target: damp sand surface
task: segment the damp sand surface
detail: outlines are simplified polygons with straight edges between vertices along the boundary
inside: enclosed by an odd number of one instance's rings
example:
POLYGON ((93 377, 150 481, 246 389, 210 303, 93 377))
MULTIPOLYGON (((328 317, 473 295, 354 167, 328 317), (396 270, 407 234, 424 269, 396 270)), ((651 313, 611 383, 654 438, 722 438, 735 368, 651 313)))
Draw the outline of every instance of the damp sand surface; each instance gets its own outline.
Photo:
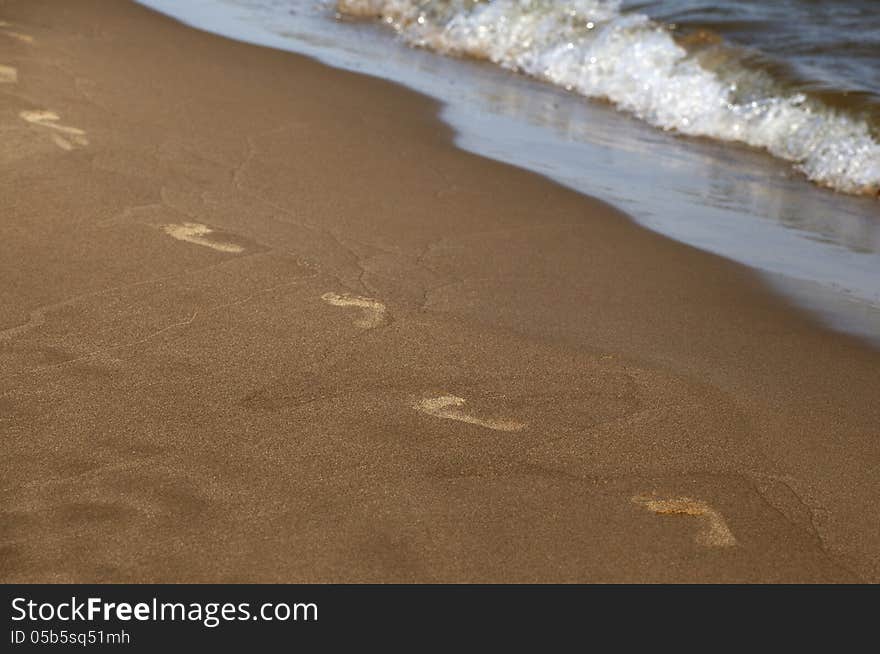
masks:
POLYGON ((292 54, 240 44, 190 29, 132 3, 7 0, 0 19, 21 38, 0 38, 0 61, 17 72, 0 96, 0 438, 3 442, 0 579, 7 582, 606 581, 880 581, 877 485, 880 355, 859 340, 826 331, 740 266, 643 230, 617 210, 537 176, 460 151, 437 118, 437 104, 393 84, 334 70, 292 54))

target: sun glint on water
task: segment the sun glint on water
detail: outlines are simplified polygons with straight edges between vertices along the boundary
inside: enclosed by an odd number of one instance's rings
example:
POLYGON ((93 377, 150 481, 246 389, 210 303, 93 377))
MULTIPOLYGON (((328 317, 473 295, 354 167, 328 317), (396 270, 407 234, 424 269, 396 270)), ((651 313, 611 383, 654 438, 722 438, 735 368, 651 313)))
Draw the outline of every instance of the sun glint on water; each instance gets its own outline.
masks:
POLYGON ((670 28, 640 13, 622 11, 618 0, 495 0, 486 3, 469 0, 338 0, 338 10, 347 15, 379 18, 397 30, 408 43, 446 54, 481 58, 592 98, 601 98, 655 126, 683 134, 744 143, 791 162, 813 182, 850 194, 876 194, 880 189, 880 146, 868 120, 828 106, 817 98, 784 87, 768 71, 744 65, 735 49, 713 41, 694 41, 696 48, 677 37, 670 28))

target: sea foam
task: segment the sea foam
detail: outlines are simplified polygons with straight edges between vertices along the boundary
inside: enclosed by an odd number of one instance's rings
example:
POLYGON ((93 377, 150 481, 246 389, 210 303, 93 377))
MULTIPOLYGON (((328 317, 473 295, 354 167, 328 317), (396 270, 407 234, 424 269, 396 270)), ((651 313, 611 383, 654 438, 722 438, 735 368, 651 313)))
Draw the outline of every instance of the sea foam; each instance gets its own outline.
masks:
POLYGON ((832 108, 798 91, 787 91, 765 71, 748 68, 723 51, 684 47, 669 28, 641 14, 621 11, 618 0, 493 0, 489 3, 466 0, 337 0, 338 11, 348 15, 379 18, 394 28, 410 44, 446 54, 481 58, 592 98, 603 99, 657 127, 689 135, 738 142, 766 150, 777 157, 791 162, 813 182, 851 194, 876 194, 880 189, 880 145, 866 120, 832 108))

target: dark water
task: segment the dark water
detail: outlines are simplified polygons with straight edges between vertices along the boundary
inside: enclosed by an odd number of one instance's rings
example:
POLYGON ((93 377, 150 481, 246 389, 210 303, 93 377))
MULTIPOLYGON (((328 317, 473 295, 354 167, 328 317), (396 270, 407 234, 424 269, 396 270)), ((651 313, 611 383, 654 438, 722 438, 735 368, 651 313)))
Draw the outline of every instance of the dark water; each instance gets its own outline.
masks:
POLYGON ((875 131, 880 123, 880 2, 873 0, 719 0, 712 2, 697 0, 660 0, 653 2, 623 2, 622 9, 646 14, 658 21, 675 26, 675 31, 685 36, 701 31, 717 34, 730 44, 743 47, 755 65, 771 69, 776 77, 798 89, 820 96, 830 104, 864 112, 875 131))
POLYGON ((671 0, 641 2, 610 0, 335 0, 338 11, 347 16, 381 20, 411 45, 451 56, 482 59, 583 96, 604 101, 656 127, 684 135, 745 144, 792 163, 795 169, 817 184, 856 196, 880 194, 880 19, 875 2, 862 1, 781 0, 770 2, 722 0, 718 2, 671 0))

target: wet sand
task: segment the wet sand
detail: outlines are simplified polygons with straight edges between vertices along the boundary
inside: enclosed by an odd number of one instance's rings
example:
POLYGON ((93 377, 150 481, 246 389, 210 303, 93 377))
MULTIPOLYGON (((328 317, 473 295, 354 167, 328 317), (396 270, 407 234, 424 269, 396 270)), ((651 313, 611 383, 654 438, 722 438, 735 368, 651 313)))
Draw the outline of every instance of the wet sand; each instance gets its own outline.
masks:
POLYGON ((334 70, 305 59, 196 32, 131 3, 93 0, 8 0, 0 6, 0 437, 3 443, 0 507, 0 579, 7 582, 714 581, 880 581, 880 353, 850 337, 829 332, 779 298, 744 268, 646 232, 614 209, 527 173, 456 150, 433 102, 392 84, 334 70))

